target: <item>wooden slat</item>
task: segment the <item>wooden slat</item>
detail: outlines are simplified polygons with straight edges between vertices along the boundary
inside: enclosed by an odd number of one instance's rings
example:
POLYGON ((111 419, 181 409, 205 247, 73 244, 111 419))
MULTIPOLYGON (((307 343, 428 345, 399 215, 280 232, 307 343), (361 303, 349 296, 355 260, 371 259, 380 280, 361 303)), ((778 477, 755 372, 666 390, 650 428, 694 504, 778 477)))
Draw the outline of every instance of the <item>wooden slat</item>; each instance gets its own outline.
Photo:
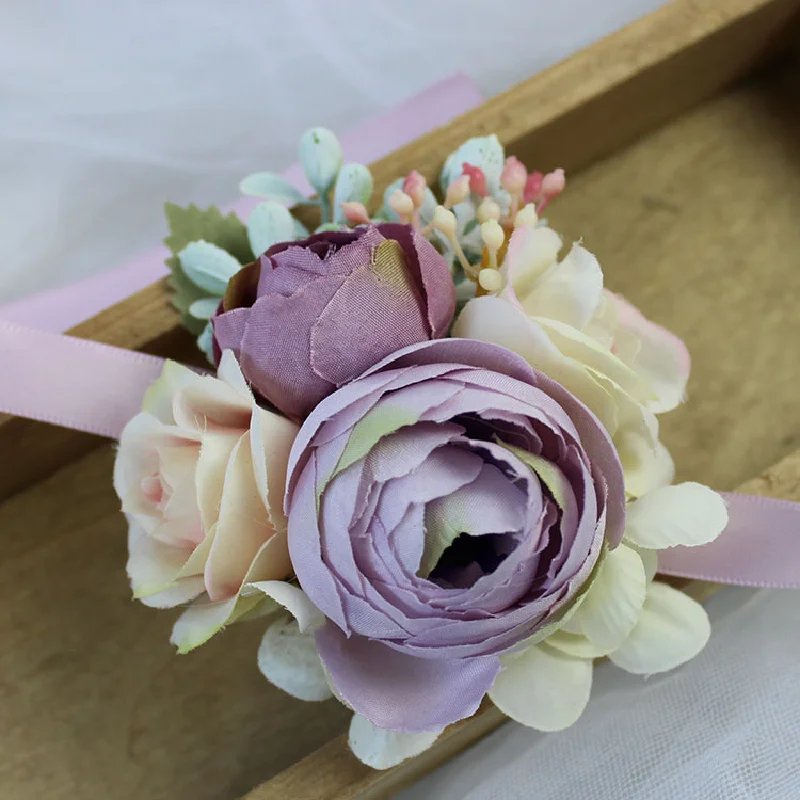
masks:
MULTIPOLYGON (((449 125, 434 131, 371 165, 378 188, 415 167, 434 180, 446 155, 467 138, 483 132, 497 132, 512 152, 544 168, 560 165, 575 171, 705 99, 775 53, 793 36, 800 0, 677 0, 665 7, 458 118, 449 125)), ((178 316, 169 305, 163 281, 136 294, 72 330, 75 335, 173 357, 195 356, 189 337, 180 329, 178 316)), ((0 501, 92 449, 99 439, 10 418, 0 418, 0 450, 21 453, 13 466, 0 466, 0 501), (36 443, 20 450, 20 444, 36 437, 36 443)))

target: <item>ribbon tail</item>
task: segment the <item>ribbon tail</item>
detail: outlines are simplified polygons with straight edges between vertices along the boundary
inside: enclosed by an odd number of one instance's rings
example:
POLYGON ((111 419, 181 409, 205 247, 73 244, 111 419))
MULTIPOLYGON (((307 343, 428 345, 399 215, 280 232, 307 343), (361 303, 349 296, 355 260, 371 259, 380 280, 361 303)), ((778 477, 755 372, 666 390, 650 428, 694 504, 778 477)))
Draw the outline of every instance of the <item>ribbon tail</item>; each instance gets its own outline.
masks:
POLYGON ((741 586, 769 588, 800 588, 800 503, 759 496, 734 493, 721 493, 728 507, 729 519, 727 526, 715 541, 699 547, 675 547, 659 552, 658 572, 666 575, 741 586))
POLYGON ((164 359, 87 340, 35 330, 0 320, 0 412, 28 418, 107 437, 118 438, 127 422, 140 411, 144 392, 161 373, 164 359))

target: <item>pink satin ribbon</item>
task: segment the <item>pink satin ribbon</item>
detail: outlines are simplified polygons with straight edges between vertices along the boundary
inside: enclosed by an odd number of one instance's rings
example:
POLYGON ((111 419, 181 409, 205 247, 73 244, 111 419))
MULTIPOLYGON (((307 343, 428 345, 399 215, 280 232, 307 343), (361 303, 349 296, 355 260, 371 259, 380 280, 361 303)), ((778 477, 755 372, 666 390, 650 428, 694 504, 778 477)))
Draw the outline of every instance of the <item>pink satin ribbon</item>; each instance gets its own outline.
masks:
POLYGON ((160 375, 164 359, 91 341, 27 328, 0 320, 0 412, 46 422, 69 428, 118 439, 125 424, 140 411, 145 389, 160 375))
MULTIPOLYGON (((0 321, 0 375, 4 376, 0 390, 0 411, 118 439, 124 426, 140 409, 144 392, 161 371, 162 359, 81 339, 43 332, 0 321)), ((659 570, 662 574, 742 586, 780 588, 800 588, 800 503, 733 493, 722 493, 728 506, 729 522, 722 534, 711 544, 694 548, 677 547, 659 552, 659 570)))
POLYGON ((743 586, 766 588, 800 588, 800 503, 780 499, 734 493, 721 493, 728 507, 729 521, 723 533, 711 544, 695 547, 675 547, 659 552, 659 572, 666 575, 743 586))

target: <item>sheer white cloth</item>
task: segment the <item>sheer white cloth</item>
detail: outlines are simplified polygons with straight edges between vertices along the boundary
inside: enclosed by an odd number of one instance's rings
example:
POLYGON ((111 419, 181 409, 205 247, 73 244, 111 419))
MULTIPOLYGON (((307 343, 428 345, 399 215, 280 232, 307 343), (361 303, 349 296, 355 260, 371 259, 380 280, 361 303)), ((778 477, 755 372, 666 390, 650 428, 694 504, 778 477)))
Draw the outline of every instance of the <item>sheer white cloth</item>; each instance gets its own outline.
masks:
POLYGON ((711 640, 701 655, 675 671, 644 680, 606 664, 596 670, 592 698, 582 718, 571 728, 558 734, 540 734, 510 723, 400 796, 399 800, 521 800, 565 800, 573 798, 600 800, 795 800, 800 797, 800 635, 800 595, 791 591, 726 589, 707 603, 713 624, 711 640))
MULTIPOLYGON (((153 245, 163 234, 162 201, 226 202, 234 197, 239 178, 255 169, 279 169, 293 160, 297 136, 307 126, 318 123, 341 131, 459 69, 469 75, 490 96, 664 2, 659 0, 509 0, 501 4, 464 0, 362 0, 165 0, 149 3, 138 0, 28 0, 1 5, 0 17, 0 302, 97 272, 153 245)), ((710 645, 699 659, 674 673, 644 681, 611 668, 598 670, 592 701, 583 719, 569 732, 540 736, 511 724, 404 795, 404 800, 537 798, 721 799, 790 800, 800 797, 800 594, 730 590, 711 601, 716 624, 710 645)))

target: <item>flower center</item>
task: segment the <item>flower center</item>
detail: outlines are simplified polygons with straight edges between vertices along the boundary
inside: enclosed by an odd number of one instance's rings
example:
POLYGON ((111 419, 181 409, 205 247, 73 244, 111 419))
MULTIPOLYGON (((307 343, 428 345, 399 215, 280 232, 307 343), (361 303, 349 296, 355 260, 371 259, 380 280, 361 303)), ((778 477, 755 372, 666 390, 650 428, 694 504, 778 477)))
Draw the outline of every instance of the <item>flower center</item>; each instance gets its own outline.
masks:
POLYGON ((470 588, 480 578, 493 573, 514 549, 517 545, 516 537, 511 533, 489 534, 475 536, 462 532, 446 549, 427 579, 444 588, 470 588))

